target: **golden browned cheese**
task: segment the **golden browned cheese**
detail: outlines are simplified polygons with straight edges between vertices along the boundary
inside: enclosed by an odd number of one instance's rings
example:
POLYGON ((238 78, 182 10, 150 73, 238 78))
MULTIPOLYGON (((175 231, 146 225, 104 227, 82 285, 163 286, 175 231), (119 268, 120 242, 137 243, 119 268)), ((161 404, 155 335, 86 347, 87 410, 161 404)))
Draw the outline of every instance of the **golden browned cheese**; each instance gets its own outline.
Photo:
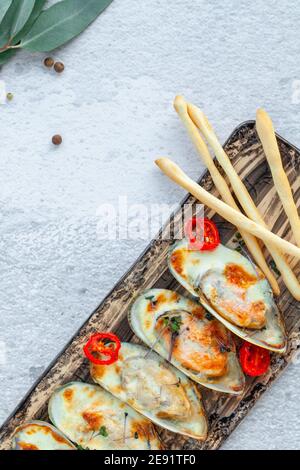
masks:
POLYGON ((226 265, 224 272, 225 277, 228 283, 236 286, 241 288, 242 289, 246 289, 250 286, 256 283, 257 283, 258 279, 257 277, 249 273, 241 266, 236 264, 230 263, 226 265))
POLYGON ((214 309, 230 322, 244 328, 255 329, 260 329, 265 326, 266 320, 266 303, 262 300, 252 300, 253 293, 249 294, 248 289, 256 285, 261 278, 249 273, 240 265, 230 263, 225 266, 223 274, 211 272, 206 275, 206 285, 211 284, 209 300, 214 309))
MULTIPOLYGON (((185 367, 197 373, 201 373, 209 376, 216 377, 222 376, 227 373, 228 361, 228 352, 231 346, 231 341, 225 328, 217 320, 205 321, 207 322, 199 321, 197 317, 184 312, 176 312, 176 316, 180 313, 182 324, 180 330, 180 334, 176 336, 173 344, 172 357, 182 364, 185 367)), ((171 333, 169 329, 165 329, 162 317, 156 324, 156 329, 158 334, 163 331, 162 336, 166 349, 169 350, 171 346, 171 333)))
POLYGON ((103 416, 101 413, 93 411, 84 411, 82 414, 83 419, 88 423, 90 429, 94 431, 98 431, 101 427, 103 424, 103 420, 104 422, 103 416))
POLYGON ((71 402, 73 397, 74 392, 73 391, 73 390, 68 388, 64 391, 63 395, 66 401, 71 402))
MULTIPOLYGON (((60 443, 66 443, 66 439, 62 436, 51 429, 51 427, 43 426, 39 424, 32 423, 30 426, 30 429, 25 429, 29 426, 26 424, 23 426, 19 426, 19 431, 25 430, 25 433, 29 436, 31 436, 37 433, 41 433, 46 435, 50 435, 53 439, 60 443)), ((21 445, 20 442, 19 445, 21 445)))
POLYGON ((177 249, 179 250, 174 251, 172 255, 171 256, 171 263, 176 272, 182 276, 184 278, 186 277, 184 273, 184 267, 185 255, 186 251, 182 249, 177 249))
POLYGON ((29 444, 25 442, 20 441, 19 440, 18 445, 21 449, 22 450, 36 451, 40 449, 36 446, 32 444, 29 444))

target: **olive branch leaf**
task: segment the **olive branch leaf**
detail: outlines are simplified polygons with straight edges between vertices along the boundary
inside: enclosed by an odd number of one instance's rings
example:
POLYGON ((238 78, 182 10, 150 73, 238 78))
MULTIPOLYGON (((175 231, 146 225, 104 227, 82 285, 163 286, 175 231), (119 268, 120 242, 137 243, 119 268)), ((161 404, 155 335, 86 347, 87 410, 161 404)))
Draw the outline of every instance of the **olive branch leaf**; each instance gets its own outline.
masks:
POLYGON ((59 1, 47 9, 43 9, 47 0, 1 0, 0 13, 0 65, 2 65, 14 55, 15 50, 24 48, 30 51, 39 52, 49 52, 65 44, 77 36, 89 26, 110 4, 114 0, 65 0, 59 1))

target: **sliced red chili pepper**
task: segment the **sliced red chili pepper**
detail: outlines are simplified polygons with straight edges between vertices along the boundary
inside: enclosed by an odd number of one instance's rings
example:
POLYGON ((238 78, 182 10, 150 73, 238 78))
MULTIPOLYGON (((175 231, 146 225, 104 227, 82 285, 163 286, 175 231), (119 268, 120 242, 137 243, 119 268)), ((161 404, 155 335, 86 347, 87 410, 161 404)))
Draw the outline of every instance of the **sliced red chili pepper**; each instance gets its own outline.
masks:
POLYGON ((244 342, 239 352, 239 356, 241 365, 243 370, 248 376, 255 377, 263 375, 268 371, 270 364, 270 354, 268 350, 262 348, 247 342, 244 342))
POLYGON ((89 341, 87 342, 83 348, 84 353, 89 360, 95 364, 102 365, 109 365, 117 361, 120 348, 121 348, 121 343, 118 337, 112 333, 96 333, 90 337, 89 341), (105 358, 102 357, 105 356, 105 358))
POLYGON ((220 243, 220 239, 218 230, 214 222, 207 218, 198 218, 194 217, 187 222, 185 226, 185 234, 189 241, 189 248, 192 250, 211 251, 217 248, 220 243))

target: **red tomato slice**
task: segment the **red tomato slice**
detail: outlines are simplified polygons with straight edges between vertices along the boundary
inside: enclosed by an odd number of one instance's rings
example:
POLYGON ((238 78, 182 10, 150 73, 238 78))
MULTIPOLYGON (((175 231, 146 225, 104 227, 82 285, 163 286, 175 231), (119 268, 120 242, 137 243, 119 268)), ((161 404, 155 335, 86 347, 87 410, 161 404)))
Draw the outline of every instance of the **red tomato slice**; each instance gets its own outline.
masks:
POLYGON ((192 250, 211 251, 217 248, 220 243, 220 239, 218 230, 214 222, 207 218, 198 218, 194 217, 187 222, 185 226, 185 234, 189 240, 189 248, 192 250))
POLYGON ((247 342, 244 342, 240 349, 239 354, 240 361, 242 368, 246 375, 253 377, 264 375, 268 371, 270 364, 270 355, 269 351, 247 342))

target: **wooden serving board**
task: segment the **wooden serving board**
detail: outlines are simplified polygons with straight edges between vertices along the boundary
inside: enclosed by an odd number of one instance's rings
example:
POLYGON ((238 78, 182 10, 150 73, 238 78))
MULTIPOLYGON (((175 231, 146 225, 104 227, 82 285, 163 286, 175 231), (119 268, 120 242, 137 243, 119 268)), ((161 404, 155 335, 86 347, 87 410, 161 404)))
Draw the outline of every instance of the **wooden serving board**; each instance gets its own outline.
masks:
MULTIPOLYGON (((169 288, 183 292, 167 269, 166 257, 170 242, 163 239, 162 234, 171 227, 175 230, 181 218, 183 204, 197 202, 189 195, 158 236, 139 258, 131 269, 112 290, 35 385, 0 430, 0 449, 9 449, 14 428, 30 419, 47 419, 47 406, 49 398, 55 389, 63 384, 73 380, 90 381, 87 362, 82 356, 82 347, 92 333, 98 331, 113 330, 122 340, 138 342, 137 338, 132 334, 127 321, 127 313, 134 298, 146 289, 153 287, 169 288)), ((284 316, 289 342, 286 354, 282 356, 273 354, 270 372, 262 378, 248 379, 246 389, 243 395, 239 397, 222 394, 200 387, 209 419, 209 435, 207 440, 203 443, 159 429, 164 445, 169 449, 217 449, 236 427, 261 396, 288 365, 300 347, 300 304, 291 297, 280 279, 281 293, 277 303, 284 316)), ((275 190, 270 173, 261 145, 258 140, 253 121, 249 121, 239 126, 233 133, 225 144, 225 148, 239 174, 243 179, 253 198, 273 232, 291 241, 290 228, 275 190)), ((283 162, 294 192, 296 201, 300 202, 300 151, 280 137, 278 137, 283 162)), ((234 247, 236 229, 207 208, 206 216, 214 219, 221 233, 222 243, 234 247)), ((207 172, 201 180, 201 185, 214 194, 218 195, 207 172)), ((300 272, 300 264, 291 259, 291 264, 298 276, 300 272)))

